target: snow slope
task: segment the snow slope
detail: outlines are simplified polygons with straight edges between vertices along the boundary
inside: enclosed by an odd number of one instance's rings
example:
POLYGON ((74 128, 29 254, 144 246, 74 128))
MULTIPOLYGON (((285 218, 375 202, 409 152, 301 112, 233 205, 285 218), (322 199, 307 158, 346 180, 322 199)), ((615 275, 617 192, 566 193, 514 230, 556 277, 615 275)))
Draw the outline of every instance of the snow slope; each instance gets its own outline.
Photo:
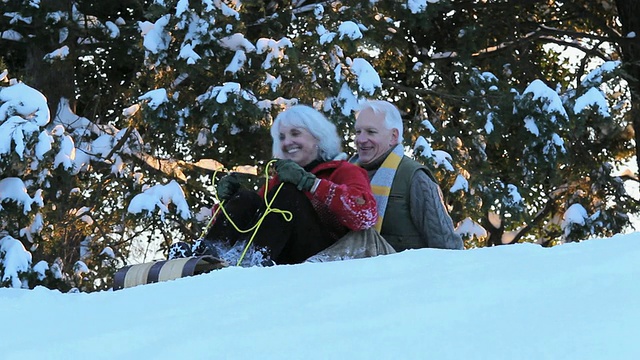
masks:
POLYGON ((370 259, 265 268, 228 268, 204 275, 116 291, 87 294, 65 294, 40 288, 33 290, 0 288, 0 313, 4 325, 0 329, 1 359, 425 359, 640 359, 640 232, 548 248, 526 244, 461 251, 423 249, 370 259))

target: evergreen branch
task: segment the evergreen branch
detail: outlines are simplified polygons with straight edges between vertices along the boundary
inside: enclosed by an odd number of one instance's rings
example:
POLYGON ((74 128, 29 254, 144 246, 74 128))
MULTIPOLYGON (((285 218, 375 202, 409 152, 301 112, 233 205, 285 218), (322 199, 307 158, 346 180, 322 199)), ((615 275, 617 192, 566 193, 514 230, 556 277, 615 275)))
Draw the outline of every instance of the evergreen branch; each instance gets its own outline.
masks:
POLYGON ((411 87, 397 83, 397 82, 387 79, 381 79, 381 81, 384 86, 394 88, 411 94, 415 94, 423 96, 436 96, 442 98, 446 98, 461 101, 465 99, 465 96, 444 93, 434 90, 411 87))

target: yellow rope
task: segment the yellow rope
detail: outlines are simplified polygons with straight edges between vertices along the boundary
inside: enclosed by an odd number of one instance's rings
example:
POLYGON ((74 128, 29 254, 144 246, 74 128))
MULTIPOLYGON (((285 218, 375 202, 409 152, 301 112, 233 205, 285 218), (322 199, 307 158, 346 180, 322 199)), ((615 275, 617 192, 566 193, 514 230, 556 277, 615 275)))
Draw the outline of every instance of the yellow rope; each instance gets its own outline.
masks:
MULTIPOLYGON (((216 211, 210 218, 207 224, 201 233, 198 239, 203 239, 206 235, 208 231, 216 217, 220 209, 220 207, 219 206, 216 210, 216 211)), ((220 203, 222 204, 224 201, 220 203)), ((214 182, 216 181, 214 180, 213 180, 214 182)))
MULTIPOLYGON (((258 230, 266 216, 270 213, 280 213, 286 221, 291 221, 293 217, 292 212, 270 207, 277 196, 284 183, 280 184, 270 201, 267 199, 269 179, 268 167, 276 160, 272 160, 265 166, 265 174, 266 180, 264 190, 264 199, 266 208, 263 214, 257 222, 251 228, 244 230, 240 229, 230 217, 223 205, 225 201, 220 201, 216 192, 215 197, 220 203, 205 230, 207 229, 216 217, 220 209, 228 221, 239 233, 247 233, 253 230, 253 233, 236 264, 236 266, 240 266, 250 246, 251 245, 258 230)), ((212 185, 215 185, 215 177, 217 171, 214 174, 214 180, 212 185)))

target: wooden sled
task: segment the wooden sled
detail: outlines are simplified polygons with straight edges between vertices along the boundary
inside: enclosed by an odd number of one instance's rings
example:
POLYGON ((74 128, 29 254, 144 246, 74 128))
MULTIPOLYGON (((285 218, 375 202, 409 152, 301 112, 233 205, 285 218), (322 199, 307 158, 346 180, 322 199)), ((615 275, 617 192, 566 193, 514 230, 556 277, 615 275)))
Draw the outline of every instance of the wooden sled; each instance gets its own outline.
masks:
POLYGON ((158 261, 134 265, 126 266, 117 271, 114 276, 114 283, 113 290, 117 290, 132 287, 139 285, 148 284, 207 273, 217 269, 220 269, 229 266, 224 260, 208 255, 201 256, 158 261))

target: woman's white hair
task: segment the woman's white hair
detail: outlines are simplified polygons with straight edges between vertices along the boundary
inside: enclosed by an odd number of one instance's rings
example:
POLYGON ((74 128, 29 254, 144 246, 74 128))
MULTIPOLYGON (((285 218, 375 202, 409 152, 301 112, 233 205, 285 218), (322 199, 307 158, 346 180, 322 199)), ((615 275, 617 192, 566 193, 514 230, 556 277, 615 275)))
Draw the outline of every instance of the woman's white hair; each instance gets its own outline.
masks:
POLYGON ((403 144, 403 123, 401 115, 397 107, 389 102, 381 100, 368 100, 359 104, 357 110, 358 112, 369 109, 376 114, 384 114, 385 125, 387 129, 398 129, 398 144, 403 144))
POLYGON ((294 105, 281 113, 277 116, 270 130, 273 141, 273 154, 274 158, 283 158, 280 137, 280 126, 283 125, 303 128, 310 132, 318 141, 318 155, 323 160, 333 160, 341 151, 341 142, 337 132, 336 126, 326 118, 323 114, 311 107, 306 105, 294 105))

